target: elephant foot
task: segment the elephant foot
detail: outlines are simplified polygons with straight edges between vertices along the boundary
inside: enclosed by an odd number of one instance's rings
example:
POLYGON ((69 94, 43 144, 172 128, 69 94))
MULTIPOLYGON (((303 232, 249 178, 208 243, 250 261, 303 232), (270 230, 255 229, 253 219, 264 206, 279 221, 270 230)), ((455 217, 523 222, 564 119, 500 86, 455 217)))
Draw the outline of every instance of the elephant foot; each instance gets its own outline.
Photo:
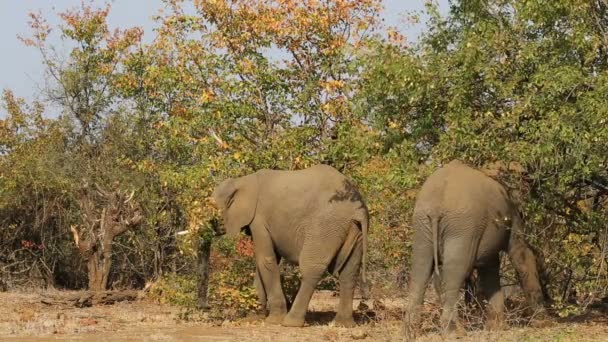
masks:
POLYGON ((265 323, 276 325, 279 325, 284 319, 286 317, 285 314, 281 313, 279 314, 275 314, 271 313, 267 318, 266 316, 265 323))
POLYGON ((300 318, 294 316, 290 314, 286 315, 281 323, 282 326, 289 327, 303 327, 305 322, 304 317, 300 318))
POLYGON ((356 326, 356 324, 352 316, 348 317, 342 317, 337 315, 334 320, 334 323, 336 327, 340 327, 351 328, 356 326))

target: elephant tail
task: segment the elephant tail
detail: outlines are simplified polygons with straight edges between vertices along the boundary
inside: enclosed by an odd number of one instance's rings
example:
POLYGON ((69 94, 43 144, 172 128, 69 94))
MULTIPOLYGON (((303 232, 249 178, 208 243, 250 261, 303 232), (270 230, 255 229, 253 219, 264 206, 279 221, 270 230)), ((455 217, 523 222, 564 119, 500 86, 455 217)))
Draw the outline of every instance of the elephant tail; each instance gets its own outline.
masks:
POLYGON ((362 281, 365 285, 367 283, 366 278, 366 271, 367 249, 368 230, 369 226, 369 216, 366 211, 366 213, 365 217, 361 220, 362 242, 362 259, 361 264, 362 262, 361 271, 362 281))
POLYGON ((434 271, 437 276, 439 276, 439 270, 438 263, 439 265, 438 252, 438 243, 439 236, 438 238, 439 224, 439 219, 437 216, 433 215, 430 219, 432 235, 433 245, 433 249, 434 267, 434 271))

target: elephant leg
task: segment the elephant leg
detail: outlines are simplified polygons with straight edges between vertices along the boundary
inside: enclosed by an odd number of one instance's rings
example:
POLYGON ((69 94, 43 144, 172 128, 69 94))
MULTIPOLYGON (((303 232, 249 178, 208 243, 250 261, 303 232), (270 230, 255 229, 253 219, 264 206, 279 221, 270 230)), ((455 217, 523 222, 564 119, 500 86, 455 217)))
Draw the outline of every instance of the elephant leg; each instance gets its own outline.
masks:
POLYGON ((512 263, 518 274, 522 288, 526 296, 530 308, 539 312, 544 312, 543 301, 543 295, 536 263, 536 259, 533 253, 525 241, 518 237, 513 237, 509 244, 508 253, 512 263))
POLYGON ((304 244, 300 257, 299 263, 301 276, 301 282, 300 287, 290 310, 283 320, 282 325, 289 327, 303 327, 306 313, 315 288, 325 271, 326 271, 331 260, 337 251, 334 249, 324 251, 322 255, 318 248, 319 242, 312 244, 304 244))
POLYGON ((430 235, 426 229, 417 228, 414 234, 412 249, 412 258, 410 274, 411 275, 408 287, 409 292, 408 301, 404 315, 404 323, 406 336, 411 337, 415 336, 414 332, 418 325, 420 306, 423 302, 424 294, 432 273, 434 256, 433 255, 433 246, 430 235))
POLYGON ((258 295, 258 299, 259 303, 262 313, 262 315, 266 316, 268 310, 267 303, 267 298, 266 291, 264 287, 262 282, 259 268, 256 265, 256 272, 254 278, 254 286, 258 295))
POLYGON ((353 249, 353 250, 348 260, 339 274, 340 290, 340 299, 337 312, 335 319, 335 325, 345 327, 355 327, 355 322, 353 316, 353 301, 355 286, 358 278, 362 257, 362 248, 360 240, 353 249))
POLYGON ((500 284, 499 265, 499 259, 497 255, 495 262, 490 265, 478 269, 479 280, 482 291, 485 297, 488 301, 487 314, 487 324, 490 329, 501 329, 504 324, 504 295, 500 284))
MULTIPOLYGON (((256 272, 254 278, 254 287, 258 295, 258 301, 263 315, 265 318, 268 312, 268 307, 266 290, 263 285, 261 278, 260 272, 258 267, 256 267, 256 272)), ((282 256, 276 255, 278 265, 280 265, 281 257, 282 256)), ((289 307, 289 303, 286 298, 287 309, 289 307)))
POLYGON ((444 248, 443 266, 441 275, 442 283, 442 287, 443 311, 441 317, 441 331, 446 332, 454 330, 457 326, 457 322, 458 314, 457 305, 460 298, 460 290, 463 286, 464 282, 471 273, 478 244, 474 242, 468 237, 463 239, 447 241, 444 248))
POLYGON ((252 229, 252 233, 254 244, 254 250, 257 270, 260 280, 257 288, 259 299, 266 298, 269 314, 265 321, 272 324, 279 324, 285 316, 287 312, 287 307, 280 280, 280 273, 276 255, 273 246, 272 241, 266 229, 252 229))

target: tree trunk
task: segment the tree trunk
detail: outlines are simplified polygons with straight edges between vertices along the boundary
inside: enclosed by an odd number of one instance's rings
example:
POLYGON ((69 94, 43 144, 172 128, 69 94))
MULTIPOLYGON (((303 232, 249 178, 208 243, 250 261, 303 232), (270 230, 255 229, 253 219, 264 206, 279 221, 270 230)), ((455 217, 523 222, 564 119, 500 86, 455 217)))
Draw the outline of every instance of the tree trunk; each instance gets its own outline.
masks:
POLYGON ((101 251, 96 251, 90 255, 87 265, 88 267, 89 289, 91 291, 105 291, 107 287, 108 278, 111 265, 111 260, 105 257, 101 251))
POLYGON ((201 237, 199 244, 197 253, 198 255, 198 291, 197 308, 201 310, 206 310, 209 308, 208 301, 208 290, 210 261, 211 243, 211 239, 201 237))

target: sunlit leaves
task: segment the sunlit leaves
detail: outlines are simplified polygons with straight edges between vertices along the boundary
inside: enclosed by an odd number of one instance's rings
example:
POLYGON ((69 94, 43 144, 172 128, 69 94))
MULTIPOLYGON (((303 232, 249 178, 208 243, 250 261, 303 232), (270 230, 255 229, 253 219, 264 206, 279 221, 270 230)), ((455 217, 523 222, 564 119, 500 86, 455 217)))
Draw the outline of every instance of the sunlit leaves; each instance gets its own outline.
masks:
MULTIPOLYGON (((371 51, 363 81, 362 106, 370 112, 391 153, 413 151, 420 161, 436 163, 458 158, 480 166, 496 161, 516 161, 525 166, 525 176, 504 173, 502 179, 523 196, 521 204, 529 221, 530 238, 550 256, 552 270, 569 270, 571 276, 582 280, 591 271, 604 282, 608 274, 599 266, 604 261, 591 256, 591 250, 600 251, 606 248, 603 229, 608 208, 603 204, 608 193, 608 175, 606 165, 608 154, 606 76, 608 70, 605 33, 608 26, 607 5, 601 2, 575 1, 554 1, 550 3, 533 1, 462 1, 453 3, 448 17, 442 19, 431 5, 429 28, 417 47, 408 50, 389 40, 371 51), (581 210, 580 201, 596 203, 581 210), (557 253, 554 248, 558 246, 569 253, 557 253), (579 237, 587 243, 582 246, 579 237)), ((576 286, 580 291, 599 290, 596 283, 588 282, 576 286)), ((404 167, 411 165, 412 159, 403 158, 404 167)))

